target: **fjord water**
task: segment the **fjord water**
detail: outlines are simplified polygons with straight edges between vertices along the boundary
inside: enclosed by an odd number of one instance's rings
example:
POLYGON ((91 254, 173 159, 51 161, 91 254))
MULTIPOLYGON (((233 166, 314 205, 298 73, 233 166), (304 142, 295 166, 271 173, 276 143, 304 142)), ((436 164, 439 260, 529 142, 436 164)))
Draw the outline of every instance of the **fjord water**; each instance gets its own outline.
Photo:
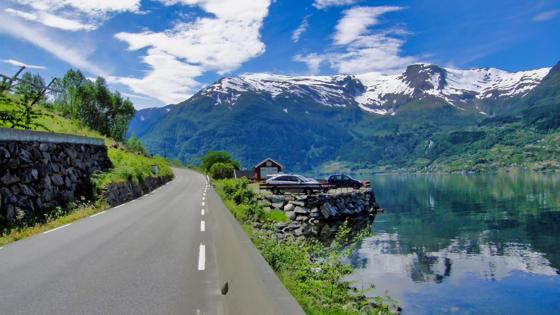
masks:
POLYGON ((387 211, 377 216, 373 225, 374 235, 364 240, 359 250, 352 260, 358 270, 353 276, 358 288, 373 283, 376 287, 370 292, 375 295, 389 295, 404 308, 404 314, 558 314, 560 310, 560 174, 543 174, 519 172, 494 174, 458 175, 379 175, 371 179, 378 203, 387 211))

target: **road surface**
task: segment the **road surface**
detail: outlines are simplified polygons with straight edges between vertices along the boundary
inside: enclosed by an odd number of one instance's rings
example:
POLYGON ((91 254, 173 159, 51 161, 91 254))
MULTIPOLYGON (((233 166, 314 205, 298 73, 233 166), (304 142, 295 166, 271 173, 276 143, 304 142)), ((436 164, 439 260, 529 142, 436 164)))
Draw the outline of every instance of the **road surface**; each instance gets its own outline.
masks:
POLYGON ((59 228, 10 244, 0 249, 0 314, 240 314, 303 314, 302 310, 278 280, 270 268, 258 253, 202 175, 189 170, 175 169, 176 179, 153 192, 138 199, 59 228), (227 294, 222 295, 221 289, 227 280, 229 289, 227 294))

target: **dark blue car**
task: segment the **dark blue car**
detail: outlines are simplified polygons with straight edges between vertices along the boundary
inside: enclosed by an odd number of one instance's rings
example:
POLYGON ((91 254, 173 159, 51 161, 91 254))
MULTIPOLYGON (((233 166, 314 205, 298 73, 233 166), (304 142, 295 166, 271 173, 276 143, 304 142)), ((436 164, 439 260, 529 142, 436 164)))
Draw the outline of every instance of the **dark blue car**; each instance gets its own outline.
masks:
POLYGON ((336 188, 354 188, 358 189, 360 188, 364 185, 361 181, 354 179, 351 177, 347 175, 341 174, 335 174, 328 177, 328 183, 336 188))

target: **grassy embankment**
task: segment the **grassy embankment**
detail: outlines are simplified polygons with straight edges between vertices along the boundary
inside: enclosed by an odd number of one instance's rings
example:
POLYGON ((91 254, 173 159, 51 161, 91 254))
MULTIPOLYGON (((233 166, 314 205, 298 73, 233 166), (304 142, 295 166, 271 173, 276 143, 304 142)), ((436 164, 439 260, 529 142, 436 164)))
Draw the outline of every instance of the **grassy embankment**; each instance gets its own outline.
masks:
POLYGON ((343 261, 354 251, 356 247, 369 230, 352 237, 348 226, 344 225, 340 230, 330 246, 326 246, 315 241, 294 238, 290 236, 284 239, 277 239, 275 231, 275 224, 279 222, 286 222, 288 219, 282 211, 265 212, 256 202, 256 194, 250 188, 246 180, 226 179, 215 181, 217 191, 226 205, 240 223, 252 241, 289 291, 296 299, 307 314, 391 314, 390 309, 394 309, 394 305, 388 306, 392 302, 380 298, 370 299, 365 297, 364 292, 348 290, 351 283, 344 279, 353 272, 353 268, 343 261), (254 227, 256 222, 260 227, 257 231, 254 227))
MULTIPOLYGON (((158 165, 159 176, 167 176, 173 174, 168 162, 162 157, 147 157, 128 149, 122 145, 116 145, 115 141, 88 128, 75 121, 67 119, 43 108, 38 107, 45 114, 36 120, 42 127, 35 127, 36 131, 46 131, 92 137, 103 138, 108 149, 108 155, 113 165, 111 170, 96 176, 92 179, 96 192, 100 192, 109 184, 127 181, 140 182, 153 175, 152 170, 152 164, 158 165)), ((109 205, 99 197, 96 201, 89 201, 81 200, 70 204, 66 207, 54 209, 46 217, 27 223, 23 226, 16 226, 0 231, 0 246, 54 228, 58 227, 107 209, 109 205)), ((0 127, 7 127, 4 122, 0 120, 0 127)), ((4 108, 9 105, 0 104, 0 109, 4 108)))

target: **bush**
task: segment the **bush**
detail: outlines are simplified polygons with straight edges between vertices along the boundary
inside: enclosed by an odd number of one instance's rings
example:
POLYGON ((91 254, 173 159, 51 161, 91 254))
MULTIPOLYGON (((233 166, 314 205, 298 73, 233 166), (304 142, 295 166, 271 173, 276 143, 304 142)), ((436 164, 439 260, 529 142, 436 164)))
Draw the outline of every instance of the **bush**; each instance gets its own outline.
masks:
POLYGON ((157 176, 173 176, 173 173, 166 160, 160 156, 148 157, 142 155, 119 149, 109 148, 108 155, 114 167, 109 172, 103 173, 93 178, 93 181, 98 190, 112 183, 127 181, 140 182, 144 182, 145 178, 155 176, 152 171, 152 165, 157 165, 159 174, 157 176))
POLYGON ((234 166, 228 163, 223 163, 220 162, 213 164, 209 171, 209 174, 212 178, 217 179, 223 179, 232 178, 234 174, 233 174, 235 169, 234 166))
POLYGON ((133 135, 126 141, 126 145, 129 150, 142 155, 147 156, 148 152, 147 151, 139 140, 135 135, 133 135))

